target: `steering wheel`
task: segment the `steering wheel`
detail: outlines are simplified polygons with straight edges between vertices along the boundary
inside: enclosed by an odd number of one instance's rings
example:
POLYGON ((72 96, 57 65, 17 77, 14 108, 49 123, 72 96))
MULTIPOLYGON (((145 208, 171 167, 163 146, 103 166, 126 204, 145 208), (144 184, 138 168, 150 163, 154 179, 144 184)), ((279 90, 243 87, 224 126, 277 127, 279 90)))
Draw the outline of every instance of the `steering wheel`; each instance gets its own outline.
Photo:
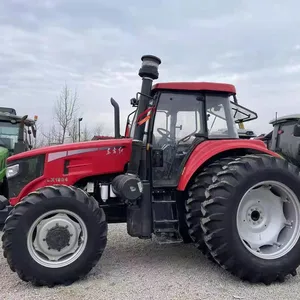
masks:
POLYGON ((171 132, 163 128, 157 128, 157 132, 163 137, 168 139, 172 139, 170 137, 171 132))

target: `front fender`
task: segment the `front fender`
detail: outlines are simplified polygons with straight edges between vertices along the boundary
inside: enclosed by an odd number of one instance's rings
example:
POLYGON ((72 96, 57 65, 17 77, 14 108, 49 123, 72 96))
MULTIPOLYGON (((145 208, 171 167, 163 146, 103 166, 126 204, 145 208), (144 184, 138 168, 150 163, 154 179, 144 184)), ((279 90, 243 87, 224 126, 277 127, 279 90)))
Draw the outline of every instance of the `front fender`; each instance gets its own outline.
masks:
POLYGON ((180 191, 184 191, 188 183, 193 175, 209 160, 223 152, 228 152, 242 149, 249 153, 254 152, 258 152, 268 154, 273 156, 280 157, 280 155, 267 149, 266 145, 262 141, 258 140, 209 140, 211 141, 206 141, 197 146, 189 158, 182 172, 177 188, 180 191))
POLYGON ((14 206, 15 205, 19 202, 26 196, 30 193, 38 189, 47 185, 46 182, 46 178, 43 176, 41 176, 28 183, 29 184, 25 185, 17 197, 12 197, 9 199, 10 205, 14 206))

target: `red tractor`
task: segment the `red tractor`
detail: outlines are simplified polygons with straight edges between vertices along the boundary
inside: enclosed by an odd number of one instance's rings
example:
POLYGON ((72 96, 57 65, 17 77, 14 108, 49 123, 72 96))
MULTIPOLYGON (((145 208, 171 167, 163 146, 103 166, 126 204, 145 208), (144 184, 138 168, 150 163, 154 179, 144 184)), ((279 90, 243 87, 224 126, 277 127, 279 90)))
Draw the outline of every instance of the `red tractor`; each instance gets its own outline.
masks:
MULTIPOLYGON (((236 124, 256 118, 256 114, 237 104, 235 86, 227 84, 188 82, 151 84, 158 76, 159 58, 148 55, 142 57, 142 66, 139 71, 142 81, 141 92, 130 102, 135 108, 132 122, 128 122, 125 137, 120 137, 119 122, 119 109, 117 103, 112 99, 115 110, 115 138, 40 148, 9 157, 7 161, 7 175, 9 186, 11 211, 5 222, 2 239, 4 254, 12 271, 16 272, 22 280, 38 285, 53 286, 59 284, 69 284, 86 275, 98 262, 106 246, 108 222, 126 222, 129 236, 148 239, 155 235, 160 243, 193 242, 202 253, 228 271, 243 280, 268 284, 277 280, 283 281, 288 274, 295 275, 300 262, 300 190, 299 169, 282 159, 275 153, 268 150, 263 142, 258 140, 239 139, 236 124), (212 129, 216 122, 222 122, 222 131, 212 129)), ((2 208, 8 204, 8 199, 2 199, 2 208)))

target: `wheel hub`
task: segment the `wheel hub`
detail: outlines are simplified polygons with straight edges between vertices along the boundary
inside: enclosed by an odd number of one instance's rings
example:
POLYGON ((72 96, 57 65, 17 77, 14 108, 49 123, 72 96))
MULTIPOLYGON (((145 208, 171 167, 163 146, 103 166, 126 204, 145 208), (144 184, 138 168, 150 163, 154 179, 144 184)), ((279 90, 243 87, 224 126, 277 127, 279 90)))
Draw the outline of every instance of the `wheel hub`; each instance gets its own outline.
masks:
POLYGON ((69 211, 59 210, 51 211, 41 216, 35 222, 31 227, 29 232, 27 241, 28 245, 28 249, 33 259, 42 265, 52 268, 59 268, 67 265, 80 256, 86 245, 87 239, 87 230, 81 218, 77 215, 69 211))
POLYGON ((286 186, 279 182, 266 181, 256 185, 247 191, 241 200, 237 212, 237 227, 240 238, 248 250, 255 255, 261 258, 268 259, 276 259, 286 254, 293 246, 299 238, 300 224, 299 226, 300 205, 297 196, 286 186))
POLYGON ((253 226, 261 224, 264 220, 265 216, 264 212, 264 208, 262 206, 253 204, 248 210, 247 213, 247 217, 246 219, 249 225, 249 226, 253 226))
POLYGON ((69 228, 67 224, 66 227, 60 226, 57 222, 56 224, 53 228, 49 229, 45 239, 46 242, 49 250, 51 249, 55 250, 60 251, 64 248, 70 245, 69 243, 72 235, 67 228, 69 228))
POLYGON ((254 210, 251 214, 251 219, 255 222, 257 222, 260 218, 260 212, 258 210, 254 210))

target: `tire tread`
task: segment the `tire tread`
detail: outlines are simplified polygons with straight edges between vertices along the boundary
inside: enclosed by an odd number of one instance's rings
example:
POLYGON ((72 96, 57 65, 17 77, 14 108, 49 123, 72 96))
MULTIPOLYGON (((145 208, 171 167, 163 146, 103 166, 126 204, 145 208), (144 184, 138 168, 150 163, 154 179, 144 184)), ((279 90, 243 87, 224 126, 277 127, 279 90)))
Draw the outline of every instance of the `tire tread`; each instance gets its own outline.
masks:
POLYGON ((52 287, 59 284, 68 285, 78 280, 87 275, 90 271, 97 263, 101 257, 107 242, 107 225, 105 215, 103 209, 99 207, 97 202, 94 198, 87 195, 84 191, 79 188, 68 186, 61 185, 57 186, 48 186, 37 190, 29 194, 11 210, 3 228, 2 243, 3 252, 4 256, 7 260, 9 266, 12 271, 17 273, 20 278, 21 279, 26 282, 30 282, 36 286, 45 286, 52 287), (58 196, 68 197, 72 197, 74 201, 78 201, 87 206, 90 212, 92 217, 96 219, 98 226, 101 226, 103 230, 103 234, 97 241, 96 248, 93 254, 78 274, 73 273, 68 280, 54 277, 50 280, 46 281, 39 278, 34 274, 30 268, 23 270, 15 263, 12 253, 12 246, 13 235, 19 221, 26 213, 29 210, 35 205, 44 201, 51 201, 51 197, 60 197, 58 196))
POLYGON ((213 259, 205 242, 204 243, 202 225, 199 220, 203 217, 203 210, 201 204, 206 199, 205 194, 208 188, 211 184, 215 184, 215 178, 216 174, 224 169, 228 163, 233 161, 234 159, 238 159, 238 157, 225 157, 221 159, 216 161, 215 161, 202 170, 194 179, 191 183, 188 192, 189 196, 185 203, 185 217, 188 228, 189 235, 197 247, 208 259, 213 261, 213 259))
POLYGON ((215 183, 210 185, 207 189, 206 200, 201 203, 202 212, 201 225, 203 232, 203 239, 210 254, 221 267, 243 280, 255 283, 261 282, 268 285, 275 281, 284 281, 286 276, 296 274, 296 269, 298 265, 291 268, 281 268, 279 272, 275 273, 271 271, 267 273, 261 272, 253 273, 251 268, 246 265, 241 266, 236 259, 236 254, 232 250, 226 239, 226 229, 223 225, 226 219, 230 217, 226 209, 228 206, 232 192, 236 189, 240 181, 246 178, 255 170, 270 168, 277 168, 285 169, 290 172, 294 173, 294 175, 299 176, 299 169, 281 158, 277 158, 269 155, 261 154, 256 155, 247 155, 228 163, 226 168, 216 174, 217 179, 215 183))

